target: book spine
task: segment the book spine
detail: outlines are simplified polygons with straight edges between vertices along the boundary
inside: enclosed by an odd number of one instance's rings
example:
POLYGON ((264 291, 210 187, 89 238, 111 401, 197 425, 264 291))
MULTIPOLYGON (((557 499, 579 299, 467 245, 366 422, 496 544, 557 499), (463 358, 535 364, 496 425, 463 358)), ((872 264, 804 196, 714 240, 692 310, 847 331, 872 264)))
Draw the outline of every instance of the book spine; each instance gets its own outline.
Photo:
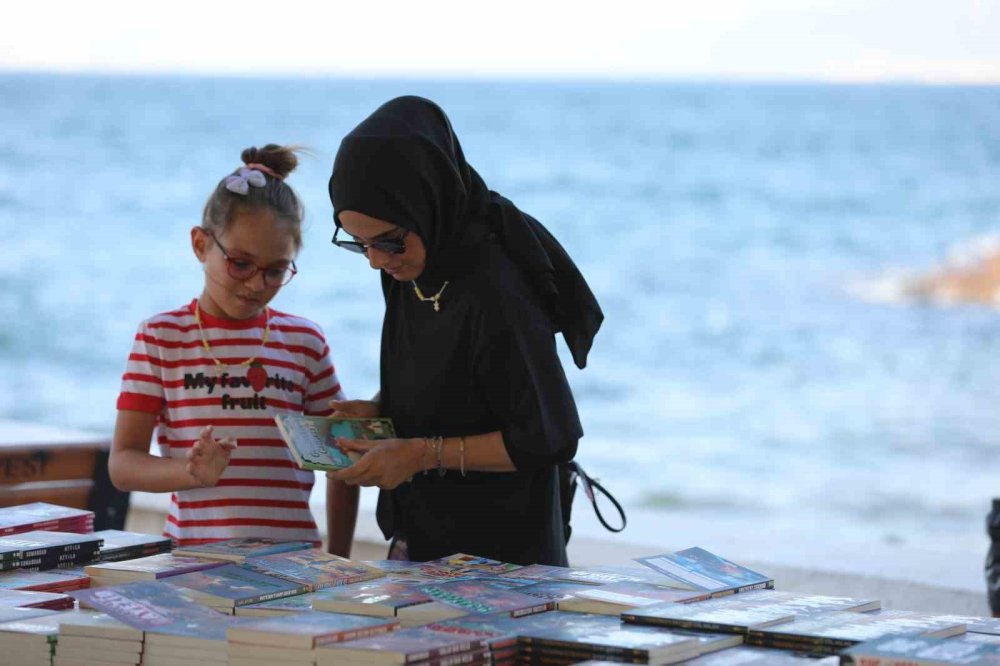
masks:
POLYGON ((634 624, 660 626, 673 628, 712 632, 746 634, 748 630, 739 626, 711 622, 665 618, 658 618, 643 616, 638 616, 622 613, 620 617, 625 622, 634 624))
POLYGON ((510 611, 510 617, 515 618, 525 616, 554 609, 556 605, 554 601, 549 601, 536 605, 510 611))
POLYGON ((340 632, 334 634, 315 639, 315 647, 319 647, 335 643, 348 641, 356 639, 368 637, 385 633, 395 629, 399 625, 395 623, 340 632))
POLYGON ((239 599, 235 601, 234 606, 243 606, 286 597, 305 593, 309 586, 302 586, 298 589, 282 590, 269 593, 263 593, 250 598, 239 599))

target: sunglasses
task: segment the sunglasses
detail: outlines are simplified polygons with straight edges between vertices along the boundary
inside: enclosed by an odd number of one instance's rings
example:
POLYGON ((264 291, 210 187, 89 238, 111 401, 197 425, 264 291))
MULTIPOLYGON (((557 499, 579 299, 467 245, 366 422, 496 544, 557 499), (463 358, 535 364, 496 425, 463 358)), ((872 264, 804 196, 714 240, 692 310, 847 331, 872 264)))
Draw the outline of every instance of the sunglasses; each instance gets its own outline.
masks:
POLYGON ((404 240, 409 233, 409 229, 403 229, 403 233, 396 238, 388 238, 376 240, 370 243, 366 243, 350 240, 338 240, 338 235, 341 227, 337 226, 335 233, 331 241, 335 245, 349 251, 360 254, 367 255, 369 248, 373 248, 379 251, 394 255, 405 254, 406 248, 404 240))

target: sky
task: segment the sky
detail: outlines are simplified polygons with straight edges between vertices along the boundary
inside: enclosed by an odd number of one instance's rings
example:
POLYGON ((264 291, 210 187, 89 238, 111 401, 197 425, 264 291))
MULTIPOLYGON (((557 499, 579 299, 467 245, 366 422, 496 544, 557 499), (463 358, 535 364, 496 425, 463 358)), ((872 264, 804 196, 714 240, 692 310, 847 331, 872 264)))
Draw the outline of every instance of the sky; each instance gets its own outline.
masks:
POLYGON ((897 80, 943 83, 1000 83, 1000 0, 696 0, 645 2, 634 0, 579 1, 509 0, 491 3, 472 0, 423 0, 343 3, 318 0, 257 0, 140 2, 116 0, 78 2, 13 0, 5 5, 0 34, 0 70, 37 71, 162 72, 256 75, 322 75, 376 77, 536 78, 541 77, 874 81, 897 80))

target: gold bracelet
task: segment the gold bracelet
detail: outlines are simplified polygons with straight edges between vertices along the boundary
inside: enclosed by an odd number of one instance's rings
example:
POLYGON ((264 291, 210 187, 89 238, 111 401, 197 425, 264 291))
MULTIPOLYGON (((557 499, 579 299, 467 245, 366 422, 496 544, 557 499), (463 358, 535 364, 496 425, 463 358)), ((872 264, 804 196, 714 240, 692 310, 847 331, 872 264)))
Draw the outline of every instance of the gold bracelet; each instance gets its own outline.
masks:
POLYGON ((464 457, 465 445, 465 436, 461 436, 459 439, 460 466, 460 472, 462 477, 465 477, 464 457))

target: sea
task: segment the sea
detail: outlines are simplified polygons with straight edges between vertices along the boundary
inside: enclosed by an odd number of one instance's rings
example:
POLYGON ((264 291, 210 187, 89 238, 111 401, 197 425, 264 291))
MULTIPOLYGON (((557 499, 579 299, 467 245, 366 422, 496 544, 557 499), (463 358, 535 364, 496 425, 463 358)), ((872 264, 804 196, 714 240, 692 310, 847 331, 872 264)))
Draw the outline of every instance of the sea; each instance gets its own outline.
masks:
POLYGON ((987 544, 983 521, 1000 484, 1000 354, 1000 312, 991 306, 912 301, 899 286, 916 276, 985 256, 1000 246, 1000 87, 692 81, 420 80, 7 73, 0 82, 0 417, 111 433, 121 375, 138 322, 152 314, 185 304, 199 293, 204 278, 187 239, 215 182, 238 165, 241 149, 270 142, 299 144, 309 150, 289 181, 305 201, 307 215, 298 274, 272 304, 317 321, 327 333, 341 382, 352 397, 368 397, 378 389, 378 349, 383 307, 378 278, 362 259, 333 247, 327 181, 340 138, 381 103, 399 94, 418 94, 437 101, 449 114, 467 156, 489 185, 541 220, 567 248, 594 289, 606 316, 585 370, 575 368, 561 341, 562 358, 585 429, 577 460, 639 520, 632 538, 688 546, 680 525, 766 536, 776 550, 791 551, 804 539, 913 550, 932 546, 980 565, 987 544))

